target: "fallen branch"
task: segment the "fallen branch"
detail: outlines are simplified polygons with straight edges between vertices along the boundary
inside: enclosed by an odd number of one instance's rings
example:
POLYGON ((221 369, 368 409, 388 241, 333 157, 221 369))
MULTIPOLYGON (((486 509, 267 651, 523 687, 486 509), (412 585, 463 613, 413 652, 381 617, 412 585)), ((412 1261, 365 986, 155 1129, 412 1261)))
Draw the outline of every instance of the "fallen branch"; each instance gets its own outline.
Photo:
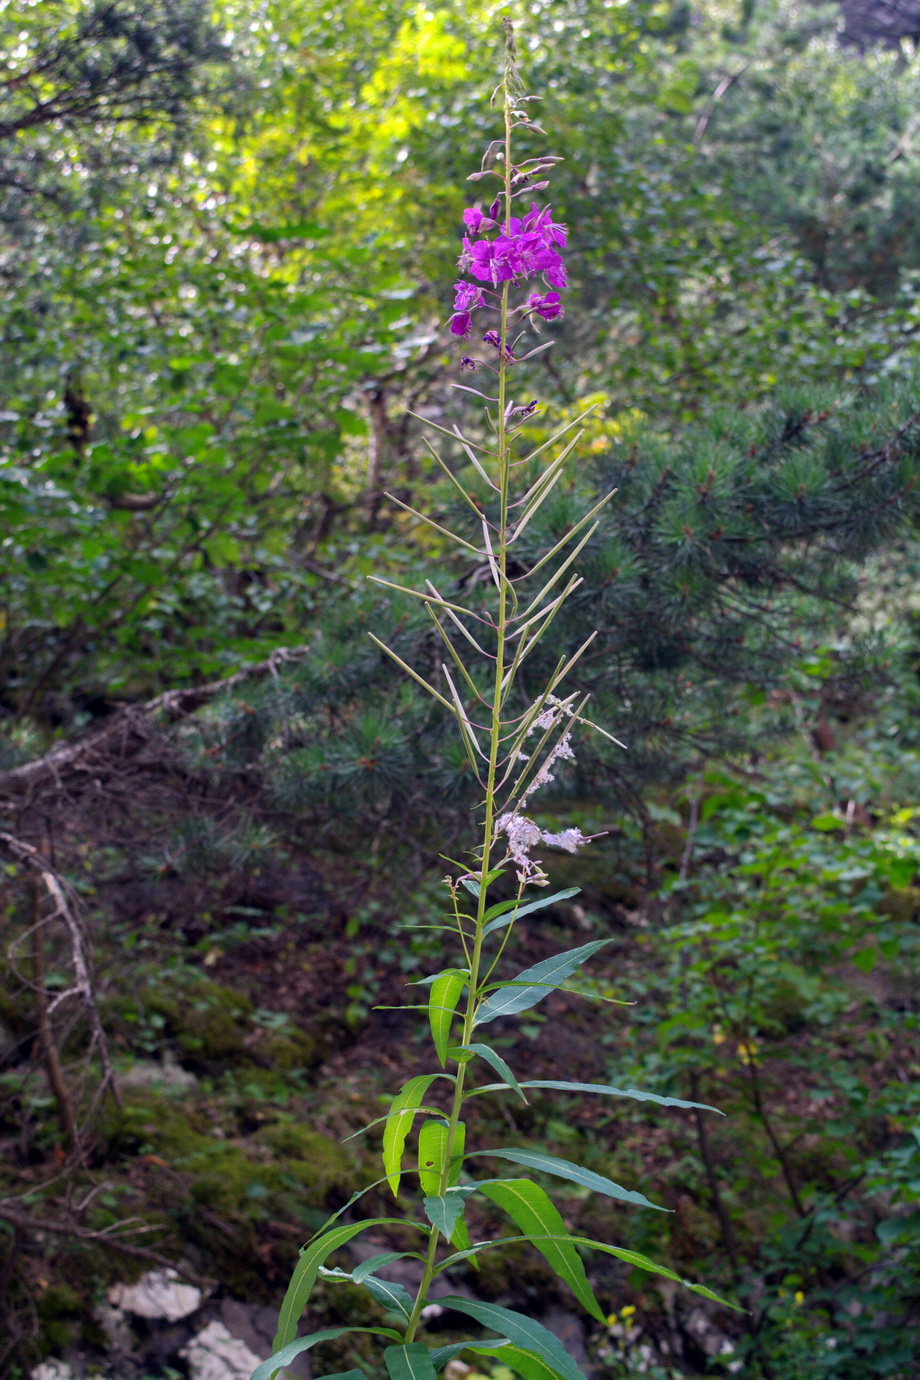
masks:
MULTIPOLYGON (((87 1117, 89 1120, 106 1093, 110 1092, 117 1106, 122 1105, 110 1058, 107 1039, 99 1015, 92 981, 88 938, 79 915, 79 904, 72 890, 39 850, 7 831, 0 830, 0 846, 18 863, 37 873, 54 905, 53 914, 41 923, 46 924, 56 919, 62 921, 69 937, 74 981, 72 986, 59 993, 44 1014, 48 1020, 55 1008, 68 998, 77 997, 83 1006, 90 1032, 89 1056, 97 1052, 102 1071, 102 1076, 87 1117)), ((72 1132, 75 1149, 79 1152, 79 1134, 74 1126, 72 1132)), ((36 926, 36 942, 40 942, 40 932, 36 926)))
POLYGON ((212 1289, 218 1282, 212 1278, 198 1275, 181 1264, 154 1250, 127 1242, 112 1229, 98 1230, 82 1227, 77 1222, 38 1218, 0 1201, 0 1218, 25 1236, 47 1233, 105 1245, 133 1257, 174 1270, 177 1274, 203 1289, 212 1289))
POLYGON ((138 754, 150 738, 149 722, 159 717, 174 723, 193 713, 204 704, 249 679, 276 673, 280 665, 304 655, 306 646, 291 648, 278 648, 266 660, 223 679, 199 686, 168 691, 141 705, 127 706, 116 713, 101 727, 79 742, 59 744, 42 757, 0 774, 0 795, 20 799, 47 784, 60 788, 66 775, 95 774, 109 762, 121 762, 138 754))

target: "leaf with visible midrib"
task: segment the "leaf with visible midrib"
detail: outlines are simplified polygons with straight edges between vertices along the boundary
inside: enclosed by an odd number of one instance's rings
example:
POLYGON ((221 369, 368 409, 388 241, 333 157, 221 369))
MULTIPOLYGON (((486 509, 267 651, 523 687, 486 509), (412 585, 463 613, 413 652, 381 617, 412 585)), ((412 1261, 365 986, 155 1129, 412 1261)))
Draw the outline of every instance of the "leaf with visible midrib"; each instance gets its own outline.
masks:
POLYGON ((384 1360, 391 1380, 436 1380, 436 1374, 428 1348, 422 1342, 413 1342, 405 1345, 387 1347, 384 1352, 384 1360))
MULTIPOLYGON (((659 1105, 684 1109, 708 1110, 720 1115, 725 1115, 720 1110, 709 1105, 634 1089, 621 1089, 611 1085, 589 1084, 558 1080, 531 1080, 521 1083, 510 1081, 506 1078, 506 1084, 509 1089, 519 1093, 522 1088, 533 1088, 595 1094, 629 1098, 633 1100, 651 1102, 659 1105)), ((481 1086, 471 1090, 476 1093, 502 1090, 503 1084, 481 1086)), ((482 1047, 476 1046, 469 1046, 465 1048, 477 1049, 482 1047)))
POLYGON ((352 1239, 356 1234, 373 1226, 395 1224, 400 1219, 370 1219, 361 1223, 344 1225, 322 1235, 302 1250, 294 1270, 279 1312, 278 1326, 273 1345, 275 1351, 291 1342, 295 1334, 298 1322, 308 1301, 320 1267, 331 1253, 352 1239))
MULTIPOLYGON (((567 1231, 562 1217, 544 1190, 527 1178, 510 1180, 492 1180, 481 1185, 481 1192, 508 1213, 527 1239, 533 1234, 565 1238, 567 1231)), ((534 1240, 534 1244, 551 1267, 568 1286, 585 1309, 602 1324, 605 1318, 588 1280, 584 1265, 575 1246, 567 1246, 558 1241, 546 1241, 534 1240)))
POLYGON ((438 1299, 442 1306, 470 1316, 483 1325, 503 1334, 512 1342, 526 1351, 540 1356, 559 1380, 584 1380, 583 1374, 555 1336, 540 1324, 524 1315, 491 1303, 483 1303, 449 1295, 438 1299))
POLYGON ((511 923, 522 916, 547 907, 555 903, 569 898, 579 893, 580 888, 572 887, 519 906, 514 899, 498 903, 487 910, 483 918, 484 923, 483 936, 488 934, 511 923))
MULTIPOLYGON (((372 1334, 399 1341, 399 1334, 389 1328, 377 1327, 335 1327, 320 1330, 305 1337, 298 1338, 279 1350, 276 1348, 268 1359, 260 1364, 252 1374, 249 1380, 273 1380, 279 1370, 305 1351, 325 1340, 333 1340, 345 1334, 355 1332, 372 1334)), ((342 1374, 350 1375, 362 1373, 349 1371, 342 1374)))
POLYGON ((472 1155, 496 1157, 542 1172, 566 1179, 617 1200, 664 1211, 671 1211, 651 1202, 640 1193, 627 1190, 608 1179, 562 1158, 535 1151, 515 1148, 500 1148, 491 1150, 472 1152, 472 1155))
POLYGON ((398 1191, 401 1175, 401 1161, 406 1139, 416 1111, 420 1106, 428 1088, 438 1075, 419 1075, 409 1080, 394 1097, 383 1134, 383 1166, 394 1196, 398 1196, 398 1191))
POLYGON ((554 956, 519 973, 513 980, 514 985, 500 988, 484 1001, 477 1010, 474 1025, 479 1026, 502 1016, 518 1013, 538 1003, 580 967, 582 963, 612 941, 606 938, 554 956))
POLYGON ((439 1062, 444 1067, 448 1049, 451 1026, 455 1010, 467 981, 467 976, 458 971, 448 970, 436 976, 431 986, 428 1009, 429 1023, 439 1062))
POLYGON ((557 1380, 557 1373, 547 1361, 537 1354, 516 1346, 508 1341, 492 1346, 486 1343, 477 1343, 466 1348, 476 1354, 487 1355, 515 1372, 524 1380, 557 1380))
MULTIPOLYGON (((457 1052, 464 1052, 468 1051, 477 1054, 487 1062, 504 1079, 507 1086, 518 1094, 523 1102, 527 1105, 527 1099, 517 1081, 506 1062, 490 1047, 482 1043, 473 1043, 465 1046, 456 1046, 457 1052)), ((502 1085, 493 1085, 496 1089, 502 1085)), ((476 1092, 484 1090, 475 1088, 476 1092)))

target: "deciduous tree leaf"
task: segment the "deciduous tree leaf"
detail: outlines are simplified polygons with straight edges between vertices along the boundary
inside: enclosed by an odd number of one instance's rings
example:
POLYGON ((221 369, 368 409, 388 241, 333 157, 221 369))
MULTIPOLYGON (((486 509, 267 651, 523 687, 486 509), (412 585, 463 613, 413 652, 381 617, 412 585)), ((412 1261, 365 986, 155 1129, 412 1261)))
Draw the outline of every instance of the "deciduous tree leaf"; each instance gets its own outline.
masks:
POLYGON ((588 1280, 582 1260, 576 1248, 562 1244, 559 1240, 541 1241, 535 1237, 545 1235, 563 1239, 568 1234, 562 1217, 543 1189, 527 1178, 510 1180, 495 1180, 481 1185, 481 1191, 507 1213, 527 1238, 533 1237, 535 1245, 553 1269, 568 1286, 585 1309, 601 1323, 605 1318, 588 1280))
POLYGON ((501 1016, 513 1014, 529 1008, 541 1001, 545 996, 579 968, 581 964, 612 940, 604 939, 559 954, 519 973, 513 981, 515 985, 502 987, 491 995, 478 1009, 474 1024, 478 1026, 489 1022, 501 1016))

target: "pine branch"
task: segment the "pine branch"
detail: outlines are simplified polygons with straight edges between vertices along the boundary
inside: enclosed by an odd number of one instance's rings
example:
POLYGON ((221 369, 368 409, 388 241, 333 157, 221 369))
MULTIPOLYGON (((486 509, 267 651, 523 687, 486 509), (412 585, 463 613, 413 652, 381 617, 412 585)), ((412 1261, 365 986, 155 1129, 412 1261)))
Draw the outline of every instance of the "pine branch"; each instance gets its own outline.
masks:
POLYGON ((209 701, 251 679, 277 673, 280 666, 303 656, 308 648, 302 645, 291 649, 279 647, 264 661, 225 678, 204 685, 168 691, 141 705, 127 706, 112 716, 105 725, 78 742, 59 744, 44 756, 0 774, 0 796, 16 798, 29 795, 51 784, 60 791, 65 777, 91 773, 97 776, 101 770, 135 757, 149 740, 153 720, 160 718, 173 723, 185 718, 209 701))

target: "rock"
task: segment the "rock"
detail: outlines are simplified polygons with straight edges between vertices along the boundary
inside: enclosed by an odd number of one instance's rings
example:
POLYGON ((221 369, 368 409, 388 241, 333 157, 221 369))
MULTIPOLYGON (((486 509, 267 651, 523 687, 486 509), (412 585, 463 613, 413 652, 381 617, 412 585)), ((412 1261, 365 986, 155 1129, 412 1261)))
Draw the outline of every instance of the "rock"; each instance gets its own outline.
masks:
POLYGON ((188 1092, 196 1086, 197 1080, 194 1074, 179 1065, 171 1051, 167 1049, 163 1051, 162 1062, 142 1060, 137 1060, 127 1069, 117 1075, 117 1081, 120 1088, 148 1088, 167 1093, 181 1093, 188 1092))
POLYGON ((585 1331, 581 1319, 561 1307, 555 1305, 550 1307, 541 1319, 544 1326, 555 1335, 579 1366, 584 1366, 587 1361, 587 1351, 585 1331))
POLYGON ((51 1358, 41 1364, 31 1372, 33 1380, 74 1380, 74 1372, 66 1363, 51 1358))
POLYGON ((125 1312, 108 1302, 101 1302, 94 1308, 94 1317, 102 1328, 111 1350, 122 1355, 129 1355, 134 1347, 134 1336, 125 1312))
POLYGON ((194 1286, 177 1282, 179 1277, 173 1269, 149 1271, 135 1283, 130 1285, 119 1284, 111 1287, 107 1293, 109 1303, 125 1312, 151 1320, 164 1320, 172 1324, 194 1312, 202 1305, 202 1291, 194 1286))
MULTIPOLYGON (((278 1324, 278 1307, 243 1302, 232 1298, 225 1298, 210 1306, 206 1315, 209 1321, 216 1320, 223 1324, 232 1337, 242 1342, 263 1359, 271 1355, 278 1324)), ((305 1353, 285 1368, 285 1374, 300 1380, 309 1380, 311 1373, 309 1354, 305 1353)))
POLYGON ((179 1357, 188 1362, 190 1380, 249 1380, 253 1371, 265 1357, 256 1356, 243 1341, 232 1336, 224 1324, 216 1320, 211 1322, 200 1332, 179 1353, 179 1357))

